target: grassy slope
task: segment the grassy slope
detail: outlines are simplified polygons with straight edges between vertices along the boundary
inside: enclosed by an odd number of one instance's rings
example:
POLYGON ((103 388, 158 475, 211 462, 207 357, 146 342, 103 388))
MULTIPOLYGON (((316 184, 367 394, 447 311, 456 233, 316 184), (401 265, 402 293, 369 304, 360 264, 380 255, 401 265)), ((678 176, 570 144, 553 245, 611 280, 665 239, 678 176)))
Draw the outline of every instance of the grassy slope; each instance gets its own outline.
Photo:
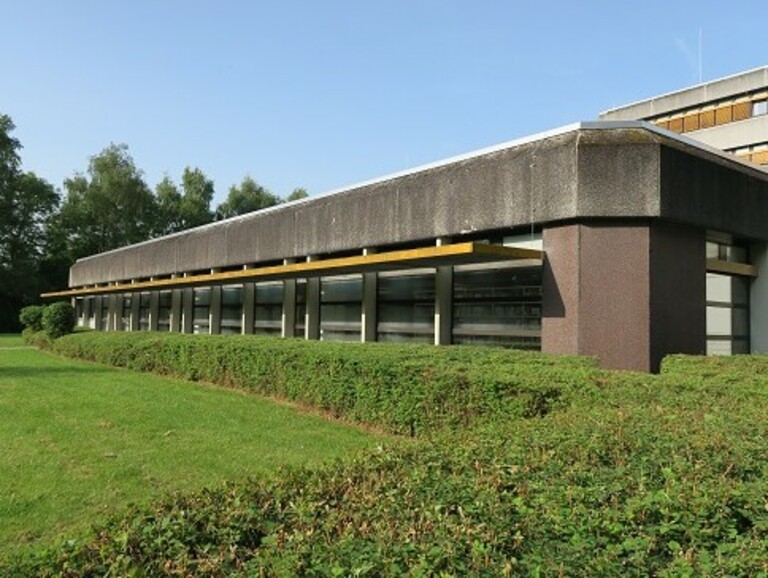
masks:
POLYGON ((35 542, 49 543, 55 538, 81 534, 92 523, 132 502, 142 501, 171 490, 196 488, 275 470, 284 464, 312 464, 376 444, 374 436, 237 392, 52 357, 36 350, 0 350, 0 480, 0 553, 35 542))

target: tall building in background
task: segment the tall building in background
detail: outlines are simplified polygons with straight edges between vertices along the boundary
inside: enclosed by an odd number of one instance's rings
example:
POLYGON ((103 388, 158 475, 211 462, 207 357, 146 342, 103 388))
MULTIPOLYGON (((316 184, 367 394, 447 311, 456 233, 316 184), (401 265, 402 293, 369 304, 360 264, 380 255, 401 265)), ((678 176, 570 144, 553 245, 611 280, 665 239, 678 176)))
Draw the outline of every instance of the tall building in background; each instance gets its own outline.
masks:
POLYGON ((744 160, 768 167, 768 66, 705 83, 609 110, 600 114, 600 119, 608 121, 641 120, 651 122, 660 127, 689 137, 734 154, 744 160))

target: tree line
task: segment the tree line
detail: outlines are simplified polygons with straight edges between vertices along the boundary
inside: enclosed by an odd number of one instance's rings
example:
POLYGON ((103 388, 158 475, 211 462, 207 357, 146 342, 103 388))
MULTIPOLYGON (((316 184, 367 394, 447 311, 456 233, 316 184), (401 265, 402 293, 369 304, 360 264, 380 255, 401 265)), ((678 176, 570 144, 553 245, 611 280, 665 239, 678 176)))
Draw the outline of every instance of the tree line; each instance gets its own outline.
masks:
POLYGON ((152 189, 146 182, 143 173, 136 165, 126 144, 111 144, 91 158, 85 172, 78 172, 63 182, 63 192, 35 173, 21 170, 21 143, 12 134, 16 126, 8 115, 0 114, 0 332, 18 331, 18 312, 24 306, 38 302, 40 292, 66 287, 69 267, 79 258, 276 205, 309 196, 304 188, 297 188, 285 198, 276 195, 247 175, 240 183, 230 187, 226 200, 212 208, 215 184, 197 167, 185 167, 178 183, 167 175, 152 189))

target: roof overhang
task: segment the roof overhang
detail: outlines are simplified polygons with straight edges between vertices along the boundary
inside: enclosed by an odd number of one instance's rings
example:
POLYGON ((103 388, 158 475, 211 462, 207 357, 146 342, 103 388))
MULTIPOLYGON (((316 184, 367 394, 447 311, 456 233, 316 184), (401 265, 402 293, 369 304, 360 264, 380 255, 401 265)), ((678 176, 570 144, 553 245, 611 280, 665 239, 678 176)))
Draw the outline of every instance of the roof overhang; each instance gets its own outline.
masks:
POLYGON ((544 252, 540 250, 471 242, 453 244, 309 261, 220 272, 132 282, 120 282, 104 285, 81 287, 41 294, 42 298, 52 298, 145 291, 156 289, 173 289, 190 287, 303 278, 419 268, 432 268, 440 266, 484 263, 519 260, 544 260, 544 252))

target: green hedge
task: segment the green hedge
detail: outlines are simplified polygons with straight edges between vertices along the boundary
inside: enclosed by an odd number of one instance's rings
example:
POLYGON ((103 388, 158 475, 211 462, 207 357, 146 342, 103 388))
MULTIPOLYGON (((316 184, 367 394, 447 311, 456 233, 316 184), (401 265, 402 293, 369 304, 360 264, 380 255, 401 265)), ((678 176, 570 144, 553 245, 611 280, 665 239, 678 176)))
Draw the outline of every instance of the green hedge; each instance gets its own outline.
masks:
POLYGON ((116 517, 85 542, 67 545, 12 568, 6 575, 63 576, 537 576, 765 576, 768 571, 768 465, 765 460, 768 435, 766 399, 750 406, 724 404, 693 391, 671 405, 655 394, 666 386, 652 380, 653 387, 619 377, 619 384, 633 390, 623 404, 618 389, 609 405, 578 404, 542 419, 501 420, 474 431, 382 449, 348 463, 284 472, 280 478, 174 496, 116 517))
POLYGON ((53 343, 53 350, 63 355, 131 369, 214 383, 286 399, 328 412, 337 417, 370 424, 398 434, 417 435, 442 429, 463 426, 498 415, 531 417, 545 415, 555 408, 568 406, 575 391, 592 387, 597 370, 594 360, 588 358, 547 356, 539 353, 480 347, 442 347, 409 345, 334 343, 249 336, 199 336, 150 333, 92 333, 64 336, 53 343))

